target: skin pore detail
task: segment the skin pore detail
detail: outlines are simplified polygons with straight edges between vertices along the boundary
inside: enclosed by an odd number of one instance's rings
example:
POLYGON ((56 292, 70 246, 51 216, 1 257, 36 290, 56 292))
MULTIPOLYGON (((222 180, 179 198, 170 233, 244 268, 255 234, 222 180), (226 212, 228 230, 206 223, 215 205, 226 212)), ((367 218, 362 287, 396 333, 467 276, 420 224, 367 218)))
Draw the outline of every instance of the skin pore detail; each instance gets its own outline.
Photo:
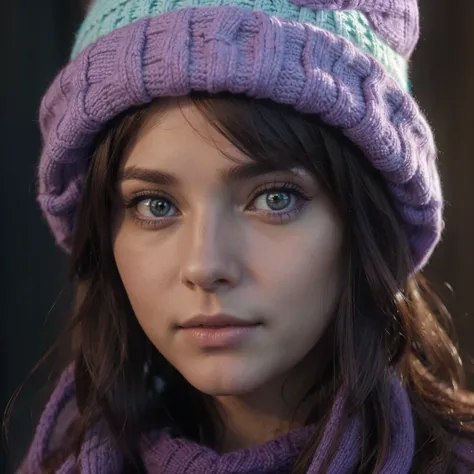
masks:
POLYGON ((226 451, 252 446, 303 424, 308 407, 298 405, 302 394, 313 380, 319 364, 317 359, 331 356, 318 349, 318 344, 332 319, 340 288, 342 225, 332 205, 315 178, 301 168, 278 169, 269 164, 258 163, 245 156, 216 131, 192 105, 171 103, 159 117, 152 117, 123 158, 117 181, 117 203, 113 227, 113 249, 117 267, 138 322, 156 349, 198 390, 212 397, 226 426, 220 449, 226 451), (232 319, 202 324, 190 327, 201 317, 225 316, 232 319))

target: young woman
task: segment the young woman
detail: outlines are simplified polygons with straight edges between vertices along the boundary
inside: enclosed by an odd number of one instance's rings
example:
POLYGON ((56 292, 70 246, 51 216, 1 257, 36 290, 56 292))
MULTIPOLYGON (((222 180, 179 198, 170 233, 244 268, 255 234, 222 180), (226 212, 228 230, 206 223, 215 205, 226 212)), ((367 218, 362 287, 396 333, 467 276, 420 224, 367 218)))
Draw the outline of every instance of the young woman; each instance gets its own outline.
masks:
POLYGON ((73 354, 42 416, 22 471, 36 473, 359 473, 470 473, 474 468, 474 395, 463 388, 464 372, 453 341, 449 316, 420 273, 441 236, 443 204, 432 133, 407 88, 406 65, 418 37, 418 12, 415 0, 272 0, 265 2, 184 0, 175 2, 96 0, 79 32, 71 62, 60 72, 42 102, 41 121, 44 145, 39 171, 39 201, 59 245, 70 254, 76 298, 70 329, 73 354))

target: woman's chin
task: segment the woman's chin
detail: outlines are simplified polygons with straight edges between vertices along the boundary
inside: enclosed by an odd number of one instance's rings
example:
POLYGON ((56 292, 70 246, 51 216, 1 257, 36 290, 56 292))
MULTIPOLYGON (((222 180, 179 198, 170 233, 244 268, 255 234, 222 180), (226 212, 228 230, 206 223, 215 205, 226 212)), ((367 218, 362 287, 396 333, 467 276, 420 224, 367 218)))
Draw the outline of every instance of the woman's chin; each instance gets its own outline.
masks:
POLYGON ((256 381, 241 379, 242 378, 236 379, 227 378, 223 380, 222 378, 210 379, 198 379, 194 377, 192 379, 188 379, 188 382, 201 392, 214 397, 221 396, 233 396, 244 395, 257 389, 260 384, 256 381))
POLYGON ((224 370, 222 369, 209 372, 191 371, 182 374, 191 385, 201 392, 211 396, 231 396, 244 395, 257 389, 262 383, 262 376, 252 371, 242 371, 224 370))

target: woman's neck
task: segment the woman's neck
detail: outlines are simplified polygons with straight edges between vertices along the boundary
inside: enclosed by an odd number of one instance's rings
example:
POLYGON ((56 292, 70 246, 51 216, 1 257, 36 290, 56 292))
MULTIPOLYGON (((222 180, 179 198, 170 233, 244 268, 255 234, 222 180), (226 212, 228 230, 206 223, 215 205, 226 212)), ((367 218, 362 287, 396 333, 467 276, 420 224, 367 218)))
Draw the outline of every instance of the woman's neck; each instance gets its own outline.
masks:
POLYGON ((283 416, 275 410, 267 409, 262 409, 249 401, 246 397, 218 397, 218 404, 221 415, 224 422, 224 431, 217 447, 217 450, 222 453, 232 452, 262 444, 282 434, 304 425, 304 421, 300 419, 294 419, 290 416, 283 416))
POLYGON ((303 396, 310 387, 310 382, 315 380, 315 374, 314 369, 308 368, 304 362, 288 376, 287 374, 279 379, 267 383, 252 392, 239 395, 225 396, 216 396, 215 400, 218 413, 223 423, 223 430, 217 450, 222 453, 235 451, 262 444, 280 435, 305 425, 316 400, 303 400, 303 396))

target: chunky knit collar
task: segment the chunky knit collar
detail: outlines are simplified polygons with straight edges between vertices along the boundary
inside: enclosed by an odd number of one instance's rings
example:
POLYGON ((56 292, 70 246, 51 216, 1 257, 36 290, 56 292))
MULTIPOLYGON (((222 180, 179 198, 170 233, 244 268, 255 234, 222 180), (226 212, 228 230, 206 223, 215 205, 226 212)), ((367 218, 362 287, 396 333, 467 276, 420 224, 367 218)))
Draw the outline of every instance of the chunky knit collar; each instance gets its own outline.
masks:
MULTIPOLYGON (((290 472, 294 461, 309 438, 314 432, 314 427, 310 426, 292 431, 262 445, 224 454, 220 454, 209 448, 184 438, 174 436, 168 432, 152 433, 141 441, 142 458, 148 473, 156 474, 273 474, 290 472)), ((322 462, 340 426, 344 427, 338 448, 326 474, 356 474, 359 457, 361 434, 361 422, 357 415, 343 421, 344 396, 338 394, 320 443, 307 474, 317 474, 321 472, 322 462)), ((413 459, 415 440, 410 401, 405 390, 397 377, 393 375, 388 380, 391 396, 391 407, 390 414, 391 436, 389 452, 380 474, 409 474, 413 459)), ((39 474, 41 462, 49 451, 49 443, 58 420, 64 408, 75 396, 74 383, 72 369, 64 373, 41 418, 26 463, 29 474, 39 474)), ((108 436, 105 423, 99 423, 89 434, 81 449, 78 459, 81 474, 101 474, 120 473, 123 467, 123 458, 108 436)), ((73 474, 77 460, 71 455, 57 472, 61 474, 73 474)), ((461 455, 474 461, 473 446, 459 444, 461 455)), ((460 464, 458 473, 463 474, 471 473, 468 468, 460 464)))

